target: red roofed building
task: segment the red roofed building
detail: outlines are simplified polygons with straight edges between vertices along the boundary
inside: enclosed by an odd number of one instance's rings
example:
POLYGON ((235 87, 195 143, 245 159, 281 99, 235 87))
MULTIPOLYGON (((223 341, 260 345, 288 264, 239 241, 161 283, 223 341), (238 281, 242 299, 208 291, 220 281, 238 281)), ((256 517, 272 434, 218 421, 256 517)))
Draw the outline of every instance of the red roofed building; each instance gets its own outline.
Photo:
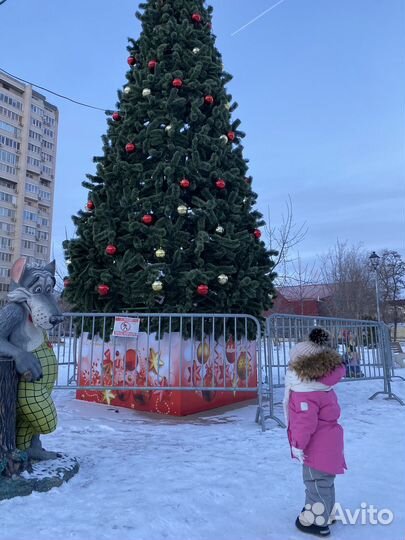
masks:
POLYGON ((282 287, 277 289, 276 296, 273 307, 270 311, 265 313, 265 317, 274 313, 315 316, 326 316, 328 313, 328 304, 333 294, 333 286, 325 284, 314 284, 312 285, 303 285, 282 287))

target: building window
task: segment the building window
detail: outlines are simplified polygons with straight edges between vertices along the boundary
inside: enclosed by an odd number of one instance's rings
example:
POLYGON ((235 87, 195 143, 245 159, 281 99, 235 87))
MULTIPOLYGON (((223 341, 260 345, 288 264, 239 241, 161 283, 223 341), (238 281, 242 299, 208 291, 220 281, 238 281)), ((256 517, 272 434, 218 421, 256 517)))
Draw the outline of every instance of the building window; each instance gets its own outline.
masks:
POLYGON ((31 118, 31 125, 33 126, 41 129, 42 127, 42 122, 40 120, 33 118, 31 118))
POLYGON ((31 111, 36 114, 42 116, 44 115, 44 110, 41 108, 33 104, 31 104, 31 111))
POLYGON ((0 201, 8 202, 9 203, 16 204, 16 197, 10 194, 0 191, 0 201))
POLYGON ((8 268, 0 267, 0 277, 10 277, 10 268, 8 268))
POLYGON ((12 209, 1 206, 0 207, 0 216, 3 217, 9 217, 15 219, 16 212, 13 210, 12 209))
POLYGON ((52 172, 52 168, 45 165, 42 165, 41 168, 41 172, 49 176, 51 176, 52 172))
POLYGON ((36 248, 36 252, 39 254, 43 255, 47 255, 48 251, 48 250, 47 246, 37 245, 36 248))
POLYGON ((17 156, 14 154, 4 150, 0 150, 0 161, 14 165, 16 165, 18 160, 17 156))
POLYGON ((25 249, 32 250, 34 247, 34 243, 33 241, 23 240, 22 243, 22 248, 25 249))
POLYGON ((15 232, 15 226, 12 224, 4 222, 0 222, 0 231, 6 232, 7 234, 11 234, 15 232))
POLYGON ((51 138, 55 137, 54 136, 54 131, 46 128, 45 127, 43 131, 44 135, 45 135, 51 138))
POLYGON ((0 92, 0 102, 4 102, 6 104, 18 109, 18 110, 22 110, 23 108, 22 102, 19 101, 12 97, 0 92))
POLYGON ((36 236, 36 229, 33 227, 29 227, 31 226, 24 225, 23 228, 23 233, 24 233, 31 236, 36 236))
POLYGON ((17 128, 14 126, 8 123, 1 120, 0 121, 0 129, 9 133, 13 134, 15 137, 20 138, 21 134, 21 129, 17 128))
POLYGON ((43 231, 39 231, 38 236, 37 235, 38 240, 42 240, 47 241, 49 240, 49 233, 43 231))
POLYGON ((26 182, 25 187, 25 191, 29 193, 38 194, 38 191, 39 189, 37 185, 26 182))
POLYGON ((29 132, 29 137, 37 141, 41 141, 42 137, 43 136, 39 133, 35 131, 30 129, 29 132))
POLYGON ((0 261, 5 262, 11 262, 12 258, 12 255, 8 253, 0 252, 0 261))
POLYGON ((39 217, 38 222, 43 226, 49 226, 49 220, 47 218, 39 217))
POLYGON ((17 170, 16 168, 6 164, 0 163, 0 171, 7 173, 11 175, 15 175, 17 174, 17 170))
POLYGON ((18 122, 22 122, 22 116, 18 114, 13 111, 2 106, 0 106, 0 114, 14 121, 18 122))
POLYGON ((40 154, 41 152, 41 147, 35 145, 31 143, 28 143, 28 150, 34 153, 40 154))
POLYGON ((23 214, 24 220, 36 222, 38 221, 38 217, 37 214, 25 209, 23 214))
POLYGON ((38 190, 38 195, 40 199, 44 200, 49 201, 51 200, 51 196, 50 192, 45 191, 41 189, 38 190))
POLYGON ((8 146, 13 149, 18 150, 20 149, 20 143, 8 137, 1 135, 0 136, 0 144, 3 145, 8 146))
POLYGON ((13 247, 13 243, 11 239, 2 237, 0 237, 0 248, 5 249, 9 249, 13 247))
POLYGON ((30 156, 28 156, 27 159, 27 165, 31 165, 36 167, 39 168, 40 168, 40 160, 37 159, 30 156))

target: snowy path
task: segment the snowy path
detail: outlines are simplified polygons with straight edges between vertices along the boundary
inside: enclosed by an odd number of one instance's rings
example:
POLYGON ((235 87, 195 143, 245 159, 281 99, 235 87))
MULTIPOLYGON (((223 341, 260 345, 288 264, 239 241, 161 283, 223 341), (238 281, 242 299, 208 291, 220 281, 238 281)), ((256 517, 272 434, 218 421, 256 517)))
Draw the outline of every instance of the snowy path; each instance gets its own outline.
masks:
MULTIPOLYGON (((251 405, 218 414, 203 414, 178 421, 163 417, 153 418, 125 409, 115 409, 74 400, 72 392, 59 391, 55 393, 60 421, 56 433, 44 438, 46 448, 60 450, 78 457, 81 463, 80 473, 64 487, 42 494, 0 502, 0 540, 110 540, 291 540, 309 538, 295 530, 294 521, 303 500, 300 466, 290 461, 285 431, 270 423, 268 431, 263 434, 253 421, 256 406, 251 405)), ((346 438, 346 455, 349 471, 337 479, 337 500, 346 508, 353 510, 363 502, 392 510, 397 517, 391 525, 333 525, 332 534, 336 540, 403 540, 405 527, 405 407, 379 398, 372 402, 366 398, 382 386, 381 381, 373 382, 342 383, 338 389, 346 438)), ((405 382, 396 382, 392 388, 405 399, 405 382)))

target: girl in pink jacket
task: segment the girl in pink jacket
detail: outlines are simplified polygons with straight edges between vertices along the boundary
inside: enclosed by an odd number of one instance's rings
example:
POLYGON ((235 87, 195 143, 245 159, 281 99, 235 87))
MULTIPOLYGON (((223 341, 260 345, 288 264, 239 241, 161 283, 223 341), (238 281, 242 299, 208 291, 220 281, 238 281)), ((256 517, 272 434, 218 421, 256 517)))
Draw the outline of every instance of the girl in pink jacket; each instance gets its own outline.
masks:
POLYGON ((336 474, 342 474, 346 468, 343 450, 343 430, 338 422, 340 411, 336 395, 332 387, 345 376, 345 368, 339 354, 329 347, 330 335, 321 328, 316 328, 310 332, 308 341, 297 344, 290 352, 290 364, 286 374, 284 406, 292 457, 303 463, 303 478, 306 489, 305 507, 296 520, 296 525, 301 531, 319 536, 328 536, 330 532, 331 515, 335 502, 334 482, 336 474))

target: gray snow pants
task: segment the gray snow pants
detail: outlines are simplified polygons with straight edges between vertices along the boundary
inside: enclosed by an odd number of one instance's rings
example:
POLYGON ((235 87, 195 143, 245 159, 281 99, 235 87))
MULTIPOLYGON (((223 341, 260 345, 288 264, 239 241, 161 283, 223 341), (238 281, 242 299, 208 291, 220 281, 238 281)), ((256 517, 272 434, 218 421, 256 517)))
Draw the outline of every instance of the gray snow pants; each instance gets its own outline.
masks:
POLYGON ((305 493, 306 493, 305 504, 311 506, 305 508, 315 515, 315 517, 322 516, 324 519, 317 520, 317 523, 326 525, 327 524, 333 508, 335 504, 335 489, 334 485, 335 475, 333 475, 316 470, 305 465, 303 465, 303 480, 306 488, 305 493))

